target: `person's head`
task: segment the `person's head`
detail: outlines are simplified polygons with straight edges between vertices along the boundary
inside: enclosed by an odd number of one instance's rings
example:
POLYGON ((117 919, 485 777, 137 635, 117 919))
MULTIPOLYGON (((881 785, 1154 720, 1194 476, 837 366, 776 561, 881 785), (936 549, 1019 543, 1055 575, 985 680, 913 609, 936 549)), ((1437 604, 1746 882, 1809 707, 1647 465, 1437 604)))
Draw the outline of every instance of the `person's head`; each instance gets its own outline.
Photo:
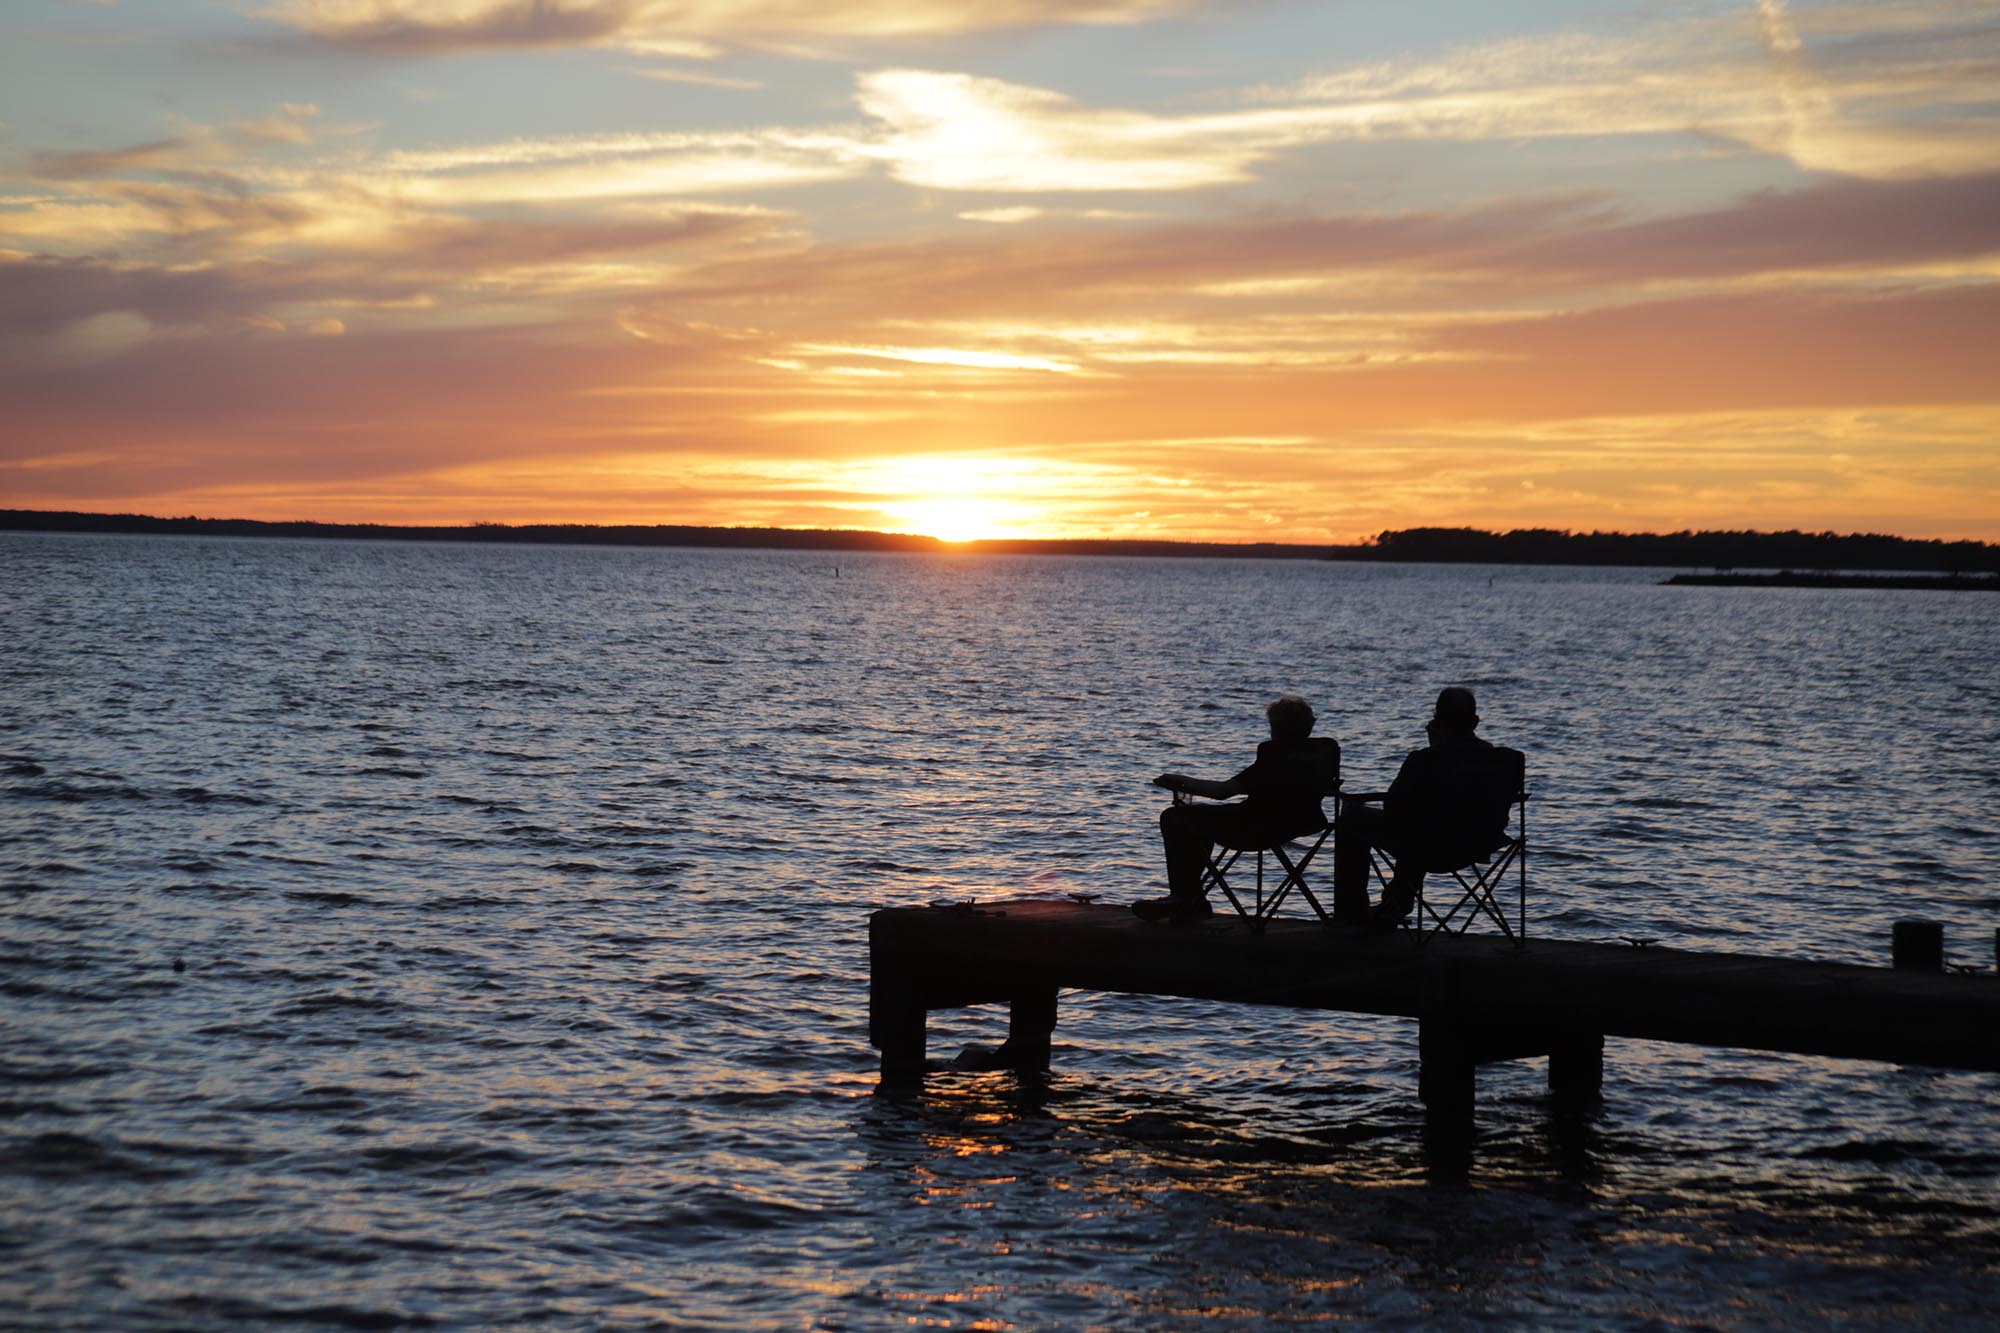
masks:
POLYGON ((1291 694, 1280 697, 1267 706, 1266 713, 1273 739, 1301 739, 1310 735, 1316 719, 1313 710, 1303 698, 1291 694))
POLYGON ((1447 687, 1439 692, 1431 725, 1447 734, 1471 734, 1476 728, 1479 721, 1474 693, 1465 687, 1447 687))

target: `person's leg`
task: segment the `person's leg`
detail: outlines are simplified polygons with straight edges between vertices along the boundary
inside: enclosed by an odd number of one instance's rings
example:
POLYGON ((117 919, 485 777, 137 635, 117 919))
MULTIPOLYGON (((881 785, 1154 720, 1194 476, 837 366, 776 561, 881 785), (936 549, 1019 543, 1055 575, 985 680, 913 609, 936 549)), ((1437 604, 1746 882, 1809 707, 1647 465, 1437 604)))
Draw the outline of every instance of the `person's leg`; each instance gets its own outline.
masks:
POLYGON ((1214 835, 1210 819, 1221 807, 1174 805, 1161 812, 1160 825, 1170 890, 1166 897, 1132 904, 1134 913, 1149 921, 1191 921, 1211 916, 1202 881, 1214 835))
POLYGON ((1343 808, 1337 821, 1335 833, 1334 917, 1337 922, 1360 922, 1369 915, 1370 850, 1378 843, 1384 824, 1383 812, 1377 807, 1355 803, 1343 808))
POLYGON ((1400 922, 1413 908, 1425 877, 1424 858, 1417 854, 1416 848, 1405 847, 1402 855, 1396 857, 1396 868, 1383 894, 1382 901, 1376 913, 1377 919, 1390 924, 1400 922))
POLYGON ((1213 839, 1203 807, 1175 804, 1161 811, 1160 826, 1166 863, 1170 897, 1191 902, 1205 898, 1202 881, 1213 839))

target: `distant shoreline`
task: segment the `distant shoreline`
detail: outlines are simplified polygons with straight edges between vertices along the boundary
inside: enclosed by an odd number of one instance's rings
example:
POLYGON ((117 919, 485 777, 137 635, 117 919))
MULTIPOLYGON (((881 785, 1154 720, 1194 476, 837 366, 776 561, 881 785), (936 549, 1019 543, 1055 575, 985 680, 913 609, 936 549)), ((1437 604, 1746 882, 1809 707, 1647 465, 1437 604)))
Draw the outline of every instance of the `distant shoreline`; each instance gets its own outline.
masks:
POLYGON ((1662 581, 1662 586, 1835 588, 1939 590, 1958 591, 2000 591, 2000 575, 1918 575, 1780 572, 1764 574, 1717 573, 1711 574, 1678 574, 1662 581))
POLYGON ((1387 531, 1365 544, 1233 543, 1138 539, 999 539, 951 543, 929 536, 857 530, 675 525, 504 524, 414 525, 281 521, 0 509, 0 531, 396 541, 786 550, 1256 559, 1709 569, 1713 574, 1684 574, 1665 582, 1752 585, 1788 578, 1816 580, 1787 586, 1933 586, 1926 583, 1884 583, 1884 574, 1946 575, 1935 586, 1961 587, 1967 574, 2000 573, 2000 545, 1871 534, 1730 531, 1639 534, 1524 529, 1498 533, 1466 528, 1421 528, 1387 531), (1782 573, 1735 574, 1738 568, 1782 573))
POLYGON ((710 527, 689 525, 473 524, 460 526, 359 524, 85 513, 61 511, 0 510, 0 530, 23 531, 474 543, 847 551, 1219 557, 1261 559, 1323 559, 1335 552, 1361 552, 1370 548, 1270 543, 1245 544, 1123 539, 1001 539, 951 543, 930 536, 860 530, 710 527))

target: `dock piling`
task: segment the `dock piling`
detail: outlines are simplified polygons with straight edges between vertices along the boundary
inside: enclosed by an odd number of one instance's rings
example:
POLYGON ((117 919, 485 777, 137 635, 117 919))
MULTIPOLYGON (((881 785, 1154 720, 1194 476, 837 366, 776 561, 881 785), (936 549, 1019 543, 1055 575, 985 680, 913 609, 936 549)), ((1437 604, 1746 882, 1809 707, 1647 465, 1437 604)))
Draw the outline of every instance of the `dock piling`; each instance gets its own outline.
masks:
POLYGON ((1023 1071, 1045 1072, 1049 1069, 1052 1035, 1057 1019, 1057 987, 1030 987, 1016 993, 1010 1001, 1009 1034, 999 1053, 999 1062, 1005 1067, 1023 1071))
POLYGON ((1941 971, 1943 967, 1943 931, 1941 923, 1925 920, 1906 919, 1896 921, 1892 928, 1892 965, 1896 970, 1941 971))
POLYGON ((1549 1056, 1547 1080, 1551 1092, 1561 1100, 1585 1100, 1597 1098, 1601 1093, 1604 1065, 1603 1037, 1601 1033, 1572 1031, 1554 1038, 1549 1056))
POLYGON ((925 1069, 927 1010, 916 990, 878 966, 871 975, 869 1024, 871 1044, 880 1052, 880 1070, 885 1081, 903 1081, 921 1077, 925 1069))

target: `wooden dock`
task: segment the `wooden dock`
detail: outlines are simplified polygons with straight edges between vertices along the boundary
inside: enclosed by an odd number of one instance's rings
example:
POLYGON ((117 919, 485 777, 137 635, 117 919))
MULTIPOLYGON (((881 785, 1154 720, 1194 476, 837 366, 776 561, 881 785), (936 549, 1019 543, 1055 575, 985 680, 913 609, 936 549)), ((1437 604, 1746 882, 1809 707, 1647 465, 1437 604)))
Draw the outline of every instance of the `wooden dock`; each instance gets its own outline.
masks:
POLYGON ((1231 915, 1184 927, 1141 922, 1124 906, 1027 899, 950 906, 882 909, 871 915, 871 1034, 886 1081, 922 1076, 927 1011, 993 1002, 1011 1005, 1010 1035, 998 1061, 1017 1068, 1046 1068, 1061 989, 1083 989, 1409 1017, 1418 1019, 1422 1098, 1430 1112, 1469 1120, 1478 1064, 1547 1054, 1551 1087, 1559 1094, 1597 1094, 1606 1036, 1992 1071, 2000 1069, 2000 978, 1757 956, 1539 939, 1518 947, 1496 934, 1437 937, 1330 932, 1315 922, 1274 920, 1261 932, 1231 915))

